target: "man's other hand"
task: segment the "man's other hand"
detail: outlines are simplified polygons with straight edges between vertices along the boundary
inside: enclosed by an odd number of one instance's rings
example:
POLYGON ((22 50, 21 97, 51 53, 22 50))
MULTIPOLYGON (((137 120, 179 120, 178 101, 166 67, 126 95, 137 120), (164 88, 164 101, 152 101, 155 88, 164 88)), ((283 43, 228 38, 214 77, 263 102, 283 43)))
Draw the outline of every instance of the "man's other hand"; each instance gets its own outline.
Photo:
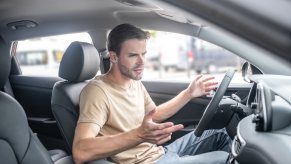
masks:
POLYGON ((213 82, 214 78, 213 76, 206 77, 202 75, 199 75, 191 82, 187 89, 187 93, 189 94, 190 98, 201 97, 199 96, 209 95, 211 90, 215 89, 218 82, 214 81, 213 82))
POLYGON ((148 142, 159 145, 164 143, 170 140, 171 138, 172 133, 179 130, 183 128, 183 125, 181 124, 174 125, 172 122, 158 123, 153 122, 153 119, 152 119, 156 111, 156 108, 146 114, 143 120, 142 124, 138 129, 138 136, 144 140, 146 142, 148 142))

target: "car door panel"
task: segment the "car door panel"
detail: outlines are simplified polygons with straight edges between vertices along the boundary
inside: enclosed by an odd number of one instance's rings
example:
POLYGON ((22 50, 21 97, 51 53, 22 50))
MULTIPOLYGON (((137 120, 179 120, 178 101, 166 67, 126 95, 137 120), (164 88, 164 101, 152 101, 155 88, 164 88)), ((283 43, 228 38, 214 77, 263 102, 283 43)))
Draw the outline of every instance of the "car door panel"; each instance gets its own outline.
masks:
MULTIPOLYGON (((184 107, 173 116, 165 121, 170 121, 175 124, 182 123, 185 128, 173 134, 172 138, 174 139, 180 137, 185 134, 189 132, 194 130, 203 114, 204 111, 213 96, 211 95, 207 96, 204 96, 193 99, 187 103, 184 107)), ((183 82, 168 82, 146 81, 142 81, 145 87, 149 93, 154 102, 158 105, 163 103, 173 98, 183 90, 188 87, 189 83, 183 82)), ((225 94, 225 96, 231 96, 231 94, 237 94, 241 99, 246 101, 246 97, 248 96, 249 91, 252 86, 247 83, 243 84, 230 84, 229 88, 225 94)))
POLYGON ((57 125, 52 113, 51 108, 51 99, 52 89, 54 85, 57 81, 61 80, 61 78, 55 77, 42 77, 32 76, 14 75, 10 75, 10 81, 16 100, 21 104, 25 111, 28 118, 28 121, 31 128, 35 133, 49 137, 57 138, 61 138, 57 125))

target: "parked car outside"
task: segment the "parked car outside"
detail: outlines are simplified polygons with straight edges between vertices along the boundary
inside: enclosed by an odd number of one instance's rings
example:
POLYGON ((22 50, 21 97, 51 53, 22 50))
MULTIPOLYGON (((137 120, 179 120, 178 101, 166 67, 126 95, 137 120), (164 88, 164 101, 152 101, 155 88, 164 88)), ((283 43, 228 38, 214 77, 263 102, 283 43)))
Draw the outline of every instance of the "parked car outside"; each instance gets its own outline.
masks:
POLYGON ((21 68, 22 74, 26 75, 41 76, 45 75, 46 76, 57 76, 61 60, 67 47, 68 47, 71 42, 76 41, 80 41, 92 43, 92 39, 90 37, 87 33, 74 33, 72 34, 60 35, 34 38, 25 40, 18 41, 17 45, 16 54, 17 60, 21 68))
POLYGON ((38 73, 36 72, 41 72, 48 76, 51 75, 56 75, 58 71, 59 65, 63 55, 65 49, 62 44, 45 41, 37 41, 31 40, 33 41, 23 41, 18 43, 18 47, 16 53, 18 61, 21 67, 21 71, 25 74, 27 75, 28 74, 35 75, 38 73))

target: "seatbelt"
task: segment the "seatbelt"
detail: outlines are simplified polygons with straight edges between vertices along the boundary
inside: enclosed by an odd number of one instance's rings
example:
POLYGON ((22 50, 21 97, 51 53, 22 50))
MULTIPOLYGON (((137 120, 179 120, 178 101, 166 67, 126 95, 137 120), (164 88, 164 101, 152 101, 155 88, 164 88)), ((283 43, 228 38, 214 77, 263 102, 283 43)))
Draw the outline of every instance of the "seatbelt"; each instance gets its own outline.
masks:
POLYGON ((99 51, 100 57, 100 63, 101 61, 100 65, 101 73, 103 74, 107 73, 111 66, 111 64, 108 51, 106 50, 108 49, 103 49, 99 51))

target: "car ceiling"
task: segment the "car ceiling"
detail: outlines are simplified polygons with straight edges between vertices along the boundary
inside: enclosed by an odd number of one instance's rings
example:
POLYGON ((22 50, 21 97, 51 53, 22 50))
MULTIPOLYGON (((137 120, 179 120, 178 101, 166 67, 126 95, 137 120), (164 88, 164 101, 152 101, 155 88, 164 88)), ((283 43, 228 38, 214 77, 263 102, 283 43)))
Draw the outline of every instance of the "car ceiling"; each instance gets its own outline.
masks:
POLYGON ((134 23, 139 26, 150 29, 161 30, 165 27, 167 31, 175 32, 177 28, 186 34, 193 35, 193 25, 186 23, 180 23, 187 19, 179 17, 174 21, 164 17, 169 16, 173 19, 175 16, 168 13, 162 15, 158 13, 165 13, 165 11, 149 3, 143 3, 142 1, 128 0, 67 0, 6 0, 0 0, 0 33, 6 41, 11 41, 42 36, 46 36, 60 34, 85 31, 89 32, 101 29, 109 29, 120 23, 126 22, 130 23, 134 23), (20 27, 16 31, 9 28, 9 24, 25 20, 29 20, 38 24, 34 29, 20 27))
MULTIPOLYGON (((284 59, 291 61, 290 53, 291 49, 291 39, 287 33, 291 31, 290 23, 283 22, 286 19, 277 19, 273 22, 271 13, 279 11, 270 9, 272 2, 281 6, 288 6, 284 3, 279 3, 285 0, 279 0, 275 2, 268 0, 260 0, 262 8, 270 10, 264 16, 265 10, 254 10, 257 8, 252 8, 249 10, 243 10, 251 4, 258 6, 258 4, 248 0, 244 4, 244 0, 234 1, 226 1, 188 0, 123 0, 24 0, 0 0, 0 34, 6 42, 36 37, 85 31, 97 36, 99 30, 104 35, 106 31, 119 24, 125 22, 134 24, 140 27, 149 29, 183 33, 188 35, 197 36, 202 26, 210 24, 218 26, 228 30, 241 37, 252 42, 277 55, 279 55, 284 59), (14 30, 8 27, 9 23, 18 22, 16 21, 29 20, 37 23, 36 28, 21 28, 14 30), (260 15, 261 21, 251 22, 246 17, 252 17, 254 13, 260 15), (183 16, 178 14, 181 10, 178 8, 183 8, 183 16), (197 24, 196 20, 203 23, 204 25, 197 24), (240 6, 243 9, 239 10, 240 6)), ((101 46, 92 39, 97 48, 104 48, 106 39, 103 35, 104 40, 99 40, 101 46)), ((287 12, 288 7, 284 7, 279 15, 279 18, 287 12)))

